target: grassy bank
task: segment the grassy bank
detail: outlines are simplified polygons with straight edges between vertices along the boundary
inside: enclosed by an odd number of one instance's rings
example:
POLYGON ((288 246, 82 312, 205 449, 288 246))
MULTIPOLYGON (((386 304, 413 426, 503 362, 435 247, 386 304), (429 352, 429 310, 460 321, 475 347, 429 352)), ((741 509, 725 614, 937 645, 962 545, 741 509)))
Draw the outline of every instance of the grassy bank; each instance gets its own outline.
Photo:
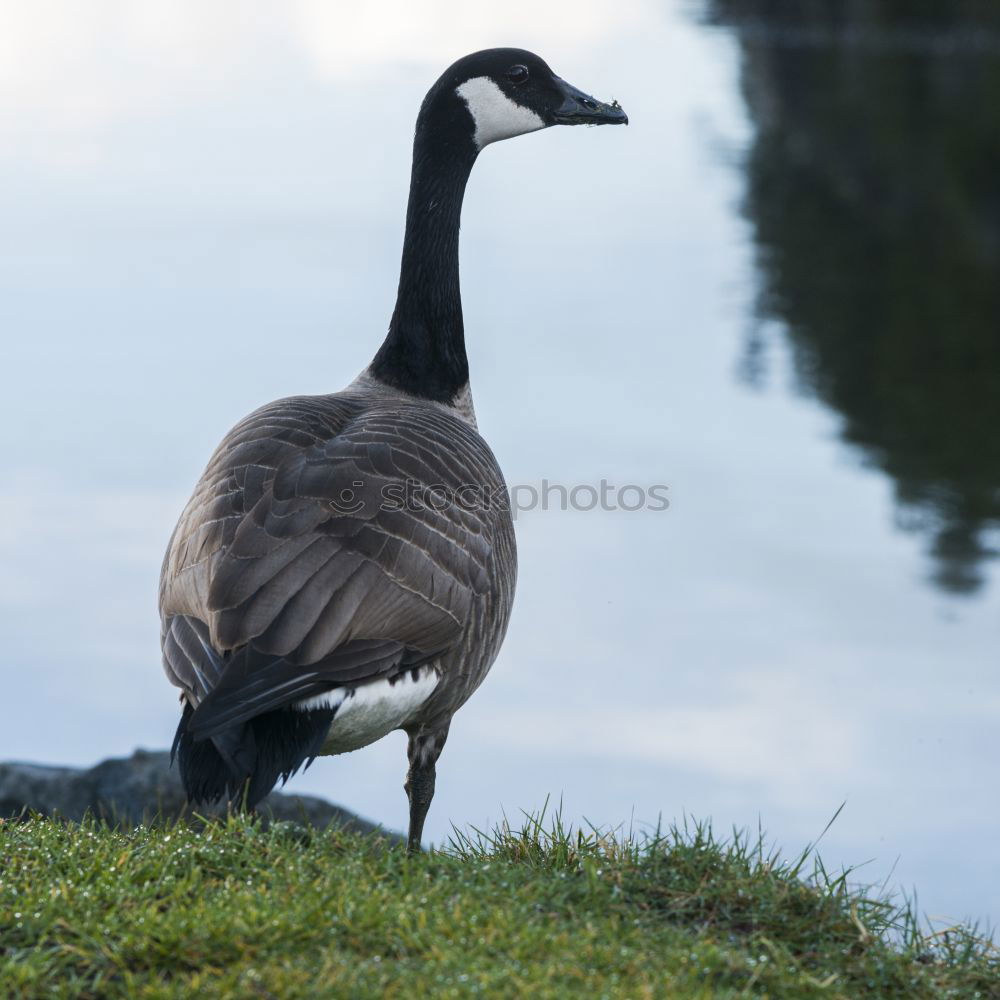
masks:
POLYGON ((346 996, 647 997, 1000 998, 1000 954, 966 927, 925 938, 908 911, 847 887, 845 878, 829 878, 811 855, 786 863, 741 839, 720 844, 703 828, 651 839, 643 845, 526 821, 521 829, 459 839, 449 850, 408 859, 399 847, 361 836, 282 825, 267 830, 242 818, 196 830, 186 825, 122 832, 94 824, 70 825, 38 819, 0 824, 0 995, 7 997, 303 997, 346 996))

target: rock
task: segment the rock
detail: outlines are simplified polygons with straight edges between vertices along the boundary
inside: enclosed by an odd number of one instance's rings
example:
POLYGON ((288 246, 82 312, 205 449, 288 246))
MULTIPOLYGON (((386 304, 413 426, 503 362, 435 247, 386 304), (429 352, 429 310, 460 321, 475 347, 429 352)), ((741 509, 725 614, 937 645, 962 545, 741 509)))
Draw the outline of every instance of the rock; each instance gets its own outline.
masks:
MULTIPOLYGON (((129 758, 108 759, 89 769, 83 769, 16 762, 0 763, 0 817, 17 817, 25 807, 44 815, 78 821, 87 813, 111 821, 133 826, 156 819, 171 820, 182 815, 225 815, 226 805, 193 808, 187 804, 177 767, 170 768, 169 752, 137 749, 129 758)), ((366 833, 378 832, 395 842, 402 839, 344 809, 313 796, 273 792, 258 806, 258 812, 269 820, 294 821, 320 829, 332 824, 346 829, 366 833)))

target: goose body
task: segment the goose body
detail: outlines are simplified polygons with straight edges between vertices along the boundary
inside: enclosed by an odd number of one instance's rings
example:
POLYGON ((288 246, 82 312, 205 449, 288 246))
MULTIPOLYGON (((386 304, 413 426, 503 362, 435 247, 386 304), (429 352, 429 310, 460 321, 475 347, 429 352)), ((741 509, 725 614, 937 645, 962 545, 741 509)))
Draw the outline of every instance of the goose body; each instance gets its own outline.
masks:
POLYGON ((559 123, 626 121, 621 109, 594 101, 557 78, 540 58, 522 50, 497 49, 473 54, 451 66, 429 92, 418 115, 399 291, 387 338, 369 367, 343 391, 327 395, 290 397, 264 405, 235 426, 216 449, 172 535, 161 572, 160 603, 163 660, 168 679, 181 689, 182 713, 174 745, 189 800, 229 799, 252 806, 312 757, 356 750, 399 728, 409 734, 410 848, 417 849, 434 786, 435 765, 454 713, 479 686, 496 658, 509 620, 516 577, 515 539, 502 472, 478 430, 469 385, 458 278, 458 225, 466 180, 479 151, 490 142, 559 123))

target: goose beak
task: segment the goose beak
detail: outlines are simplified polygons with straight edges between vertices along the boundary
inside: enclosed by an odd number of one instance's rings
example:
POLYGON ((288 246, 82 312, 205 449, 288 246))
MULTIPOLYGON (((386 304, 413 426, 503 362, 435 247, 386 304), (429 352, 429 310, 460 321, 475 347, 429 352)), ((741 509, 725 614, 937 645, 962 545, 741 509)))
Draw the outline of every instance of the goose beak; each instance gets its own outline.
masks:
POLYGON ((555 124, 567 125, 590 124, 628 124, 628 117, 617 101, 607 104, 600 102, 579 90, 560 78, 556 78, 557 85, 563 98, 562 104, 553 112, 555 124))

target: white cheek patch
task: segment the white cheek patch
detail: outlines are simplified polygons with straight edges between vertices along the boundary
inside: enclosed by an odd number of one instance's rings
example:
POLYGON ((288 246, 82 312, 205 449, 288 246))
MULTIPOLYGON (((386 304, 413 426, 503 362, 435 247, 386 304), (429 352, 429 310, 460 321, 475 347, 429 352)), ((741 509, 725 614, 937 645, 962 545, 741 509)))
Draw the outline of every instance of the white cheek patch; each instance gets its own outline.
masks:
POLYGON ((474 120, 475 128, 474 140, 478 150, 493 142, 544 128, 544 122, 535 112, 518 104, 507 97, 495 82, 487 77, 478 77, 467 80, 455 90, 466 103, 474 120))

